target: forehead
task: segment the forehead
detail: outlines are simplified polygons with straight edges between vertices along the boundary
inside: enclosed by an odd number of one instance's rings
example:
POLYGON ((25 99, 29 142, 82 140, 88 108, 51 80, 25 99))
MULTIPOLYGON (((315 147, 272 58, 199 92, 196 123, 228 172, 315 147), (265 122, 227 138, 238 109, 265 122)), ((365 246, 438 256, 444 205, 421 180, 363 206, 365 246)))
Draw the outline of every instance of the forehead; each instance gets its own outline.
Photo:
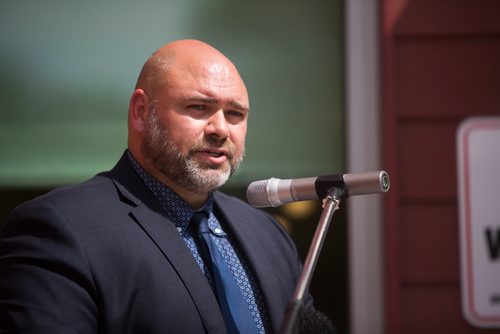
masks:
POLYGON ((248 108, 248 96, 246 88, 236 69, 229 63, 221 61, 207 61, 205 58, 200 60, 172 64, 165 72, 164 81, 165 93, 175 93, 180 97, 198 95, 214 98, 220 100, 224 100, 235 101, 248 108))

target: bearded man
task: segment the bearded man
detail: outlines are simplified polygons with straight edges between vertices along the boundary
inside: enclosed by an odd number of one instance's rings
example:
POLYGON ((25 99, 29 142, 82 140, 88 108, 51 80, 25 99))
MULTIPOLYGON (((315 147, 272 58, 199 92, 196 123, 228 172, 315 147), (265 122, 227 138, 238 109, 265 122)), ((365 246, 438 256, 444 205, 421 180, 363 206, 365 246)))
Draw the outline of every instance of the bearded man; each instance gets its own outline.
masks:
MULTIPOLYGON (((128 148, 114 168, 81 184, 59 188, 20 206, 11 213, 0 234, 0 330, 12 333, 159 333, 271 333, 279 328, 299 275, 301 266, 293 242, 277 222, 267 214, 218 191, 238 166, 244 156, 249 104, 247 90, 235 66, 223 55, 211 46, 197 40, 181 40, 167 44, 154 53, 144 65, 131 98, 128 115, 128 148), (200 214, 202 223, 191 223, 200 214)), ((309 297, 306 306, 313 309, 309 297)))

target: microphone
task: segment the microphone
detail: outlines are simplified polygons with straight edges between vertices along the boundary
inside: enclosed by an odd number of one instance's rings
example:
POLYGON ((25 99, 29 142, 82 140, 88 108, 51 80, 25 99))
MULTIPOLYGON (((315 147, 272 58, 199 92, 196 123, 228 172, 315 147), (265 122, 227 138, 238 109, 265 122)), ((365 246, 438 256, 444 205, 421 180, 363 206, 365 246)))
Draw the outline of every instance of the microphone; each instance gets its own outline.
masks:
POLYGON ((315 199, 323 199, 328 195, 328 191, 334 187, 342 190, 342 197, 346 197, 367 194, 380 193, 384 193, 388 191, 390 186, 390 181, 388 173, 384 171, 369 172, 350 174, 338 174, 323 176, 292 179, 283 179, 273 178, 252 182, 247 189, 247 199, 250 204, 255 207, 276 207, 290 202, 315 199))

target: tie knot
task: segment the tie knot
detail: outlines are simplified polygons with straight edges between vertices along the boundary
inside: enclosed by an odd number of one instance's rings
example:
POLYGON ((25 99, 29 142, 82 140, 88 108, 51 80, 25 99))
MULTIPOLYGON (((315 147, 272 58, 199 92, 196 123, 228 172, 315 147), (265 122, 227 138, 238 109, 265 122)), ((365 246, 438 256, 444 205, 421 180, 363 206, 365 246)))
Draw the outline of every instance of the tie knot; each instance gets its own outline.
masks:
POLYGON ((208 233, 209 232, 208 223, 208 213, 204 211, 197 211, 192 216, 190 224, 193 230, 198 234, 204 233, 208 233))

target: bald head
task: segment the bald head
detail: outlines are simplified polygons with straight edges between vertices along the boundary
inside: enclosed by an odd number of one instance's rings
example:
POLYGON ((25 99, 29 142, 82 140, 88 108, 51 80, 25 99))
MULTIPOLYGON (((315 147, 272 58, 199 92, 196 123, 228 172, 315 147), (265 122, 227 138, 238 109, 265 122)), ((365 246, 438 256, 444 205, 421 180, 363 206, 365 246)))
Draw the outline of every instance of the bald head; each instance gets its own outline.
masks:
POLYGON ((201 41, 188 39, 186 40, 179 40, 166 44, 152 54, 143 66, 136 84, 136 89, 142 89, 149 94, 155 95, 158 89, 168 84, 169 78, 169 70, 173 68, 180 68, 184 70, 196 70, 196 67, 204 66, 207 67, 214 66, 215 64, 226 69, 227 73, 231 73, 238 80, 242 80, 235 66, 228 58, 215 48, 201 41))
POLYGON ((130 151, 136 159, 149 173, 168 186, 194 207, 203 203, 210 192, 221 186, 236 169, 244 154, 245 142, 249 104, 247 90, 237 70, 230 60, 210 45, 196 40, 180 40, 165 45, 155 52, 146 62, 140 74, 134 91, 130 99, 128 123, 129 127, 128 147, 130 151))

